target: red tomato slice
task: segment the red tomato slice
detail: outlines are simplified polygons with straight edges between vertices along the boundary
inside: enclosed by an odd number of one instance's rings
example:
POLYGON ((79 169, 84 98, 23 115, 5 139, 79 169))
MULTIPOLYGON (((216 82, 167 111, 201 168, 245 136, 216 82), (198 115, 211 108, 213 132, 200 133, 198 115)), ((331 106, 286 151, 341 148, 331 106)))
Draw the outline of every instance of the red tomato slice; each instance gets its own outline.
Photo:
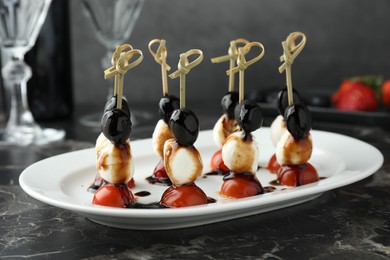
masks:
POLYGON ((212 171, 219 171, 228 172, 229 170, 229 169, 224 163, 222 157, 222 149, 219 149, 219 150, 215 152, 213 156, 212 155, 211 163, 210 168, 211 166, 212 171))
POLYGON ((169 178, 166 172, 164 165, 164 161, 162 160, 160 160, 158 164, 156 166, 154 170, 154 173, 153 174, 155 178, 160 179, 165 178, 169 178))
POLYGON ((161 204, 168 207, 183 207, 199 205, 207 204, 208 200, 206 195, 199 187, 192 183, 190 184, 186 184, 178 186, 172 186, 165 191, 161 199, 161 204))
POLYGON ((133 177, 128 183, 127 185, 129 189, 130 188, 131 189, 135 187, 135 182, 133 177))
POLYGON ((276 154, 272 154, 274 155, 270 158, 267 168, 271 173, 277 173, 279 170, 281 166, 280 165, 277 161, 276 156, 276 154))
POLYGON ((278 172, 278 179, 280 183, 281 184, 287 186, 299 186, 319 181, 319 177, 317 172, 315 168, 309 163, 305 164, 299 165, 283 165, 278 172))
POLYGON ((258 179, 254 175, 250 174, 234 174, 232 177, 225 180, 221 188, 220 194, 226 197, 237 198, 241 198, 253 196, 258 194, 263 193, 263 189, 258 179))
POLYGON ((127 185, 116 186, 111 184, 107 184, 102 186, 95 192, 94 197, 92 203, 96 205, 106 206, 113 207, 117 207, 121 208, 126 207, 130 204, 134 202, 134 197, 127 185))

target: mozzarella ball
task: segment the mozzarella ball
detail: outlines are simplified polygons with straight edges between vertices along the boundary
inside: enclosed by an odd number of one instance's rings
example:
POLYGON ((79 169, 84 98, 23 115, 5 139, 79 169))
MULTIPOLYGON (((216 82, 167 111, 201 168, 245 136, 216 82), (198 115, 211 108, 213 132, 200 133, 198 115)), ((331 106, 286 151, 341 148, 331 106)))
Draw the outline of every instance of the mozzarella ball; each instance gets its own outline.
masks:
POLYGON ((225 164, 231 171, 238 173, 242 173, 249 172, 255 174, 258 168, 259 154, 258 146, 256 141, 255 141, 252 136, 251 140, 246 140, 244 131, 240 131, 232 134, 228 137, 225 143, 222 148, 222 157, 225 164))
POLYGON ((177 185, 181 185, 187 183, 193 182, 201 176, 203 168, 202 160, 200 154, 196 148, 192 146, 183 146, 178 144, 174 138, 173 138, 166 141, 164 147, 164 165, 168 176, 173 184, 177 185))
POLYGON ((128 140, 123 144, 119 145, 115 145, 111 142, 101 133, 97 140, 95 148, 97 156, 96 168, 102 178, 108 182, 114 184, 123 184, 129 182, 133 176, 134 170, 134 165, 131 153, 130 141, 128 140))
POLYGON ((272 142, 275 147, 280 139, 280 138, 285 131, 287 131, 286 124, 282 115, 278 115, 274 120, 272 123, 270 127, 271 137, 272 142))
POLYGON ((168 126, 163 119, 160 119, 157 123, 152 136, 153 148, 156 154, 161 158, 163 158, 163 154, 164 146, 165 141, 174 137, 171 131, 168 126))
POLYGON ((313 147, 312 140, 310 133, 305 138, 299 140, 295 139, 287 130, 281 137, 276 147, 276 159, 280 165, 296 165, 303 164, 307 163, 311 156, 313 147))
POLYGON ((232 133, 238 130, 238 128, 237 123, 235 119, 229 119, 226 114, 223 114, 216 123, 213 129, 213 139, 215 143, 218 147, 222 147, 225 142, 227 137, 232 133))

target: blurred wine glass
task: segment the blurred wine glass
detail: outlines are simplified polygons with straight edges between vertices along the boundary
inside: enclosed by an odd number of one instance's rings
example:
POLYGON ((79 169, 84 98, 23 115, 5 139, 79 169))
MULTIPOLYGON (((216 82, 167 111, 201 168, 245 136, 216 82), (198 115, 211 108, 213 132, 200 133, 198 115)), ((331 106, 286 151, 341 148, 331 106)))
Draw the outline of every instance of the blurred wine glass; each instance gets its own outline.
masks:
POLYGON ((36 123, 30 110, 27 99, 27 81, 31 78, 32 74, 31 68, 24 62, 24 56, 34 45, 40 30, 46 18, 48 10, 52 0, 0 0, 0 41, 2 60, 7 62, 3 64, 2 73, 3 81, 6 89, 9 93, 10 101, 10 112, 6 127, 2 130, 0 138, 0 144, 14 144, 18 145, 39 144, 45 144, 54 141, 61 140, 65 135, 65 131, 60 129, 42 128, 36 123))
MULTIPOLYGON (((129 38, 141 12, 144 0, 82 0, 81 3, 84 12, 91 22, 97 39, 106 49, 106 53, 101 60, 102 69, 104 70, 112 66, 111 61, 112 55, 117 46, 124 44, 129 38)), ((81 118, 80 122, 84 125, 94 127, 100 127, 100 123, 102 112, 88 115, 81 118)), ((151 119, 151 115, 149 113, 133 110, 131 110, 132 123, 135 125, 151 119)), ((109 80, 108 97, 109 99, 113 94, 113 79, 109 80)))

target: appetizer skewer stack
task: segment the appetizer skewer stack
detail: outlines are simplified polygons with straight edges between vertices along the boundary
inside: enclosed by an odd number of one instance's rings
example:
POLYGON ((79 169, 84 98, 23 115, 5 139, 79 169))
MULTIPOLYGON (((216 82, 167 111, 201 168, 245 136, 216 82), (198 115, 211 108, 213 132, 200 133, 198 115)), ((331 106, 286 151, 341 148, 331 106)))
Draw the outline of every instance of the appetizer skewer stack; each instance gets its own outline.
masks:
POLYGON ((263 193, 263 188, 256 175, 259 157, 258 145, 251 132, 260 128, 263 121, 261 106, 256 102, 249 100, 244 100, 244 70, 249 66, 261 59, 264 54, 264 46, 259 42, 251 42, 238 49, 238 54, 237 67, 227 71, 230 74, 239 72, 239 103, 236 107, 234 112, 236 120, 240 128, 239 131, 230 134, 222 148, 222 157, 224 162, 231 172, 230 175, 225 175, 223 184, 220 191, 220 195, 231 198, 240 198, 252 196, 263 193), (251 60, 246 62, 245 55, 249 53, 251 48, 257 46, 260 50, 260 54, 251 60))
MULTIPOLYGON (((227 137, 232 133, 238 131, 238 126, 234 116, 234 110, 238 102, 239 96, 234 87, 235 83, 235 73, 229 73, 229 79, 228 92, 224 95, 221 101, 222 108, 224 113, 218 120, 215 125, 213 129, 213 138, 215 143, 220 149, 215 152, 211 160, 211 170, 220 174, 225 174, 229 172, 229 170, 224 163, 222 159, 222 147, 225 142, 227 137)), ((229 70, 231 70, 236 66, 236 62, 238 57, 238 44, 242 44, 244 45, 249 43, 249 41, 242 39, 237 39, 230 42, 230 46, 228 51, 228 55, 223 56, 210 59, 213 63, 217 63, 227 61, 229 61, 229 70)))
POLYGON ((172 78, 180 77, 180 109, 174 110, 168 124, 174 136, 175 137, 166 141, 164 145, 164 163, 167 174, 172 182, 172 186, 167 189, 163 194, 160 202, 163 206, 170 207, 180 207, 207 204, 208 200, 206 194, 193 182, 201 176, 203 169, 203 163, 200 154, 194 145, 199 133, 199 122, 197 117, 190 109, 186 107, 185 100, 185 76, 191 69, 199 64, 204 59, 202 50, 192 49, 180 55, 180 58, 177 71, 169 75, 172 78), (193 55, 199 56, 190 63, 188 58, 193 55))
POLYGON ((102 186, 95 192, 92 203, 98 205, 117 207, 129 207, 134 201, 134 197, 128 185, 133 176, 134 170, 134 164, 132 156, 129 138, 132 130, 132 125, 129 106, 123 96, 123 86, 124 74, 130 69, 138 65, 143 60, 143 53, 139 50, 133 49, 131 45, 124 45, 117 48, 113 55, 112 62, 113 66, 104 72, 105 79, 115 77, 114 90, 114 96, 107 102, 101 122, 101 127, 102 131, 97 140, 95 149, 97 155, 96 168, 103 182, 102 186), (140 55, 137 59, 129 64, 129 61, 136 55, 140 55), (130 50, 125 52, 126 48, 130 50))
MULTIPOLYGON (((291 66, 294 60, 305 46, 306 38, 304 34, 300 32, 294 32, 289 35, 286 40, 282 42, 284 52, 280 59, 283 63, 279 68, 280 73, 286 71, 286 79, 288 106, 284 104, 285 90, 279 96, 280 109, 284 110, 283 114, 284 116, 283 121, 287 130, 280 131, 280 137, 275 139, 277 140, 276 149, 276 159, 280 167, 277 173, 277 180, 280 184, 288 186, 298 186, 318 181, 319 179, 317 172, 313 166, 308 161, 311 157, 313 145, 310 132, 312 124, 311 115, 307 107, 302 103, 294 102, 294 95, 291 76, 291 66), (295 41, 300 38, 300 43, 296 45, 295 41)), ((275 129, 270 128, 275 131, 275 129)))
POLYGON ((169 121, 172 114, 174 110, 180 108, 180 103, 179 98, 173 95, 169 95, 168 90, 168 84, 167 73, 170 69, 170 67, 166 62, 167 54, 166 41, 162 39, 163 40, 154 39, 149 43, 148 47, 151 54, 154 58, 157 63, 161 65, 162 81, 163 96, 160 100, 159 105, 159 111, 160 119, 157 123, 152 136, 153 143, 153 147, 156 154, 160 157, 160 161, 155 168, 152 175, 147 178, 148 182, 153 184, 170 185, 172 184, 167 174, 164 166, 163 153, 164 145, 165 141, 174 137, 169 127, 169 121), (153 49, 153 45, 160 44, 155 52, 153 49))

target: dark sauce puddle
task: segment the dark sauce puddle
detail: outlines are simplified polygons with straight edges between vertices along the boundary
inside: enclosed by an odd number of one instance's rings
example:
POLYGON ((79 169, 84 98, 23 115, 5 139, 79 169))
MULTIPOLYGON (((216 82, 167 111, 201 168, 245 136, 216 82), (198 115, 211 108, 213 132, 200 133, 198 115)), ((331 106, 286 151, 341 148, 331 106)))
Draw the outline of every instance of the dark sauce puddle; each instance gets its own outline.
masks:
MULTIPOLYGON (((144 209, 157 209, 170 208, 168 207, 163 205, 159 202, 155 202, 146 204, 142 203, 134 203, 127 205, 126 209, 127 208, 131 208, 144 209)), ((208 204, 215 203, 216 201, 217 200, 211 197, 207 197, 208 204)), ((143 192, 149 193, 150 195, 150 192, 144 191, 143 192)), ((137 195, 137 192, 136 194, 133 195, 137 195)))
POLYGON ((140 191, 136 193, 133 194, 136 196, 141 197, 145 197, 150 195, 152 194, 148 191, 140 191))
POLYGON ((145 178, 147 182, 154 185, 169 186, 172 184, 169 178, 157 178, 153 175, 151 176, 150 176, 146 178, 145 178))

